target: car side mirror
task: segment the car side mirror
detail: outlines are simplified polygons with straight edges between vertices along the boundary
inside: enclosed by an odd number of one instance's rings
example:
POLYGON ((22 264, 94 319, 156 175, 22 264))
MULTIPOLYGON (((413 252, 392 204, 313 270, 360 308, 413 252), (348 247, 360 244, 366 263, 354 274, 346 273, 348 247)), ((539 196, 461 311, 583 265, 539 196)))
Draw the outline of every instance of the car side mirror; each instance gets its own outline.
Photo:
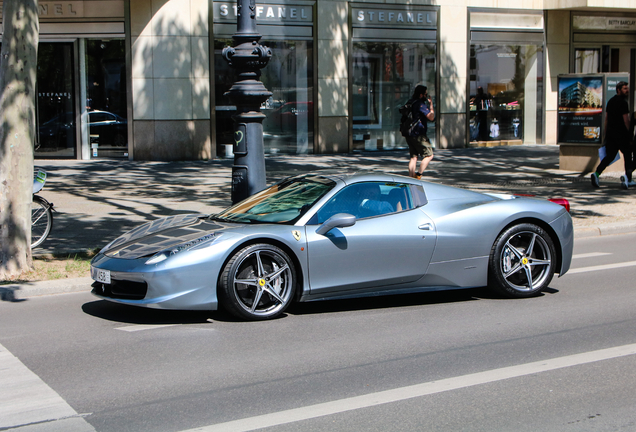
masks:
POLYGON ((356 217, 350 214, 344 213, 338 213, 331 217, 326 221, 317 229, 316 233, 320 235, 324 235, 334 228, 340 228, 349 227, 354 225, 356 221, 356 217))

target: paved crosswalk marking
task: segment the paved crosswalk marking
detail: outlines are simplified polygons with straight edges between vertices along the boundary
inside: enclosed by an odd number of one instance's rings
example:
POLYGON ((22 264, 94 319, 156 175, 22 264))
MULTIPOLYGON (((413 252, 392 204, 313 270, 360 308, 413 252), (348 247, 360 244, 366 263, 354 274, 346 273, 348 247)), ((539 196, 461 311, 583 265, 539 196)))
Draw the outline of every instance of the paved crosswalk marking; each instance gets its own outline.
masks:
POLYGON ((177 324, 166 324, 162 325, 137 325, 121 327, 114 328, 117 330, 125 331, 128 332, 132 332, 148 330, 175 326, 177 324))
POLYGON ((94 428, 87 422, 60 396, 35 374, 28 369, 23 363, 9 352, 4 346, 0 344, 0 406, 0 430, 18 427, 25 427, 19 430, 29 430, 28 426, 41 428, 38 430, 58 430, 68 432, 95 432, 94 428))
POLYGON ((629 262, 617 263, 601 265, 584 267, 572 269, 569 270, 567 274, 573 274, 605 270, 621 268, 627 267, 636 266, 636 261, 629 262))
POLYGON ((597 257, 601 256, 612 255, 612 253, 596 252, 591 252, 593 253, 576 254, 572 256, 572 259, 577 259, 586 258, 597 257))
POLYGON ((409 399, 488 383, 595 362, 636 354, 636 343, 612 348, 550 359, 445 379, 354 397, 252 417, 218 424, 191 429, 183 432, 230 432, 247 431, 286 424, 340 413, 409 399))

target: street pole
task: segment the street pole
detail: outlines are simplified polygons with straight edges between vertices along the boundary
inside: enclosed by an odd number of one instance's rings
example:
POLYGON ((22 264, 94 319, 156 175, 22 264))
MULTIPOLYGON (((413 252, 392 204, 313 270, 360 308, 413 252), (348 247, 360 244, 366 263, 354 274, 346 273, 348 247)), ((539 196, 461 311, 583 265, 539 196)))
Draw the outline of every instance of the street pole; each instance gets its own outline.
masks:
POLYGON ((237 80, 225 94, 237 108, 237 113, 232 117, 234 121, 234 163, 232 169, 232 202, 236 203, 265 188, 266 184, 262 121, 266 117, 260 110, 261 105, 272 95, 259 80, 262 68, 266 66, 271 56, 271 50, 259 44, 261 37, 256 28, 256 11, 255 0, 238 0, 237 9, 237 31, 233 36, 235 47, 225 47, 222 52, 223 58, 238 72, 237 80))

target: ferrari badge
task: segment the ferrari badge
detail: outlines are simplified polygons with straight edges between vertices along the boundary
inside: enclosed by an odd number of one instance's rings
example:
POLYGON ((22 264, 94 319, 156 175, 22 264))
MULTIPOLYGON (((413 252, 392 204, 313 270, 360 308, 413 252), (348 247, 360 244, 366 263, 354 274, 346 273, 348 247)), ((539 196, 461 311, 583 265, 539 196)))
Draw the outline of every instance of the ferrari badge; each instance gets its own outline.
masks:
POLYGON ((296 230, 293 230, 292 233, 294 237, 297 241, 300 241, 301 235, 300 231, 296 230))

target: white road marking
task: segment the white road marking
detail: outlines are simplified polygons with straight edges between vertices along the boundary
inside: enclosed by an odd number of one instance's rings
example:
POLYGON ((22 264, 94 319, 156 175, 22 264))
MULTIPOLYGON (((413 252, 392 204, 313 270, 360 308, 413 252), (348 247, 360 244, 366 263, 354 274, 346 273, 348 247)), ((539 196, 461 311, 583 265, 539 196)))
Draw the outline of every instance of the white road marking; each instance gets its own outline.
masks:
POLYGON ((212 425, 191 429, 181 432, 230 432, 247 431, 286 424, 378 405, 401 401, 418 397, 519 377, 631 355, 636 354, 636 344, 630 344, 616 347, 534 362, 435 381, 349 398, 293 409, 212 425))
POLYGON ((0 430, 25 426, 42 427, 37 430, 62 430, 72 432, 95 432, 94 428, 85 420, 58 394, 14 356, 5 347, 0 344, 0 402, 0 430))
POLYGON ((567 274, 572 274, 589 272, 596 271, 613 269, 627 267, 636 266, 636 261, 632 261, 630 262, 616 263, 603 265, 583 267, 569 270, 567 274))
POLYGON ((612 255, 612 253, 594 252, 591 253, 579 254, 572 255, 572 259, 588 258, 593 257, 612 255))
POLYGON ((137 325, 114 328, 117 330, 125 331, 128 332, 132 332, 148 330, 175 326, 177 324, 166 324, 162 325, 137 325))

